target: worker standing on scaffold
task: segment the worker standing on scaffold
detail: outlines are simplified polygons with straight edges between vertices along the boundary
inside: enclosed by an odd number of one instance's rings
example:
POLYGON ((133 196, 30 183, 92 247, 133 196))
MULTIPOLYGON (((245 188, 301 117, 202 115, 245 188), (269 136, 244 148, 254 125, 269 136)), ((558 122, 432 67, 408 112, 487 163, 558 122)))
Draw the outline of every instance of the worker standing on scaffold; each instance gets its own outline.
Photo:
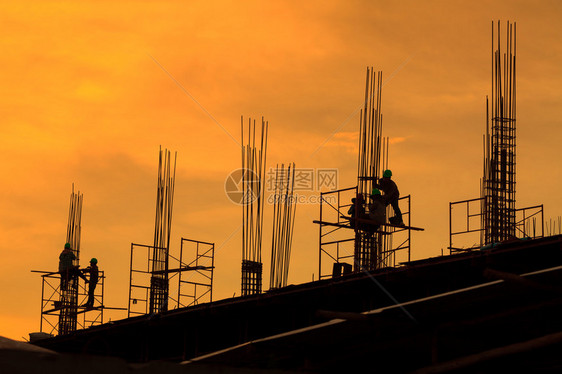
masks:
POLYGON ((398 201, 399 197, 399 191, 395 182, 391 180, 392 174, 391 170, 385 170, 383 173, 383 178, 374 181, 373 185, 378 188, 384 192, 383 198, 386 206, 391 205, 394 211, 394 217, 389 217, 389 222, 394 225, 404 225, 401 211, 399 207, 398 201))
POLYGON ((73 262, 77 259, 71 247, 70 243, 66 243, 63 250, 59 256, 59 271, 61 278, 61 290, 67 290, 69 281, 76 282, 78 276, 87 281, 86 277, 80 272, 79 267, 74 265, 73 262))
POLYGON ((69 280, 72 280, 75 274, 73 262, 76 258, 71 248, 70 243, 66 243, 63 250, 59 256, 59 271, 61 279, 61 290, 66 290, 68 285, 69 280))
POLYGON ((90 274, 88 284, 89 285, 88 292, 88 300, 84 306, 89 309, 93 308, 94 298, 94 292, 98 282, 99 276, 99 271, 97 265, 98 260, 95 258, 90 259, 90 266, 85 269, 84 268, 84 272, 88 272, 90 274))

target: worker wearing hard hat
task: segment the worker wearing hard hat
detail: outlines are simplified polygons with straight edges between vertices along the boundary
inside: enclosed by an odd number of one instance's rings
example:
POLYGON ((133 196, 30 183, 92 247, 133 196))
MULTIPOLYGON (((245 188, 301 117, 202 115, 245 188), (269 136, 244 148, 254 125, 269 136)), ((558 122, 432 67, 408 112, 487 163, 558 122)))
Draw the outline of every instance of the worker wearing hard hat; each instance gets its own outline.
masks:
POLYGON ((400 210, 398 202, 399 196, 399 191, 395 182, 391 180, 392 174, 391 170, 385 170, 383 173, 383 178, 374 181, 373 185, 378 188, 384 192, 383 196, 386 206, 391 205, 394 211, 395 216, 389 218, 389 223, 396 225, 403 225, 402 214, 400 210))
POLYGON ((386 205, 383 197, 380 192, 377 188, 373 188, 370 196, 371 200, 369 204, 369 219, 375 223, 376 223, 375 229, 377 231, 381 224, 386 224, 386 205))
POLYGON ((99 271, 97 265, 98 262, 96 258, 92 258, 90 261, 90 266, 85 269, 84 271, 89 273, 89 277, 88 286, 89 284, 88 293, 88 300, 84 306, 89 309, 93 308, 94 298, 94 293, 99 277, 99 271))
POLYGON ((363 219, 365 215, 364 199, 362 194, 357 194, 357 196, 351 199, 352 203, 347 213, 350 217, 350 226, 356 227, 360 226, 357 223, 356 218, 363 219))
POLYGON ((70 243, 66 243, 63 250, 59 256, 59 271, 61 279, 61 291, 67 289, 69 281, 72 281, 76 276, 76 267, 74 264, 76 257, 71 247, 70 243))

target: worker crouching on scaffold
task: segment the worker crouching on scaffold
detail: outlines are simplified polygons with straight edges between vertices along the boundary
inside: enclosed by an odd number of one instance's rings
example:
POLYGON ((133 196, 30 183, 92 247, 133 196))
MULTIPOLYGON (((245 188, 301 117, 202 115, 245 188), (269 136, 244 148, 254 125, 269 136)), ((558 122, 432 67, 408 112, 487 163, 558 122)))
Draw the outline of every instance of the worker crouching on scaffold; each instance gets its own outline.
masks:
POLYGON ((369 210, 369 220, 374 223, 373 231, 377 231, 380 227, 380 225, 386 224, 386 206, 384 198, 381 194, 380 190, 373 188, 370 197, 370 202, 368 206, 369 210))

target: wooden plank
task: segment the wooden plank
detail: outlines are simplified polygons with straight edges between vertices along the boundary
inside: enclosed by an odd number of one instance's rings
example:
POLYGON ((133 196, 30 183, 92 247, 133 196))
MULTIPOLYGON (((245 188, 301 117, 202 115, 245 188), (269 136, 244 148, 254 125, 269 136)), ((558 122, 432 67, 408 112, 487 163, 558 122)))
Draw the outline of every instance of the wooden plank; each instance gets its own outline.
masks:
MULTIPOLYGON (((352 226, 348 224, 334 223, 323 221, 314 220, 313 223, 329 226, 339 227, 340 228, 351 229, 356 230, 355 226, 352 226)), ((376 232, 382 235, 389 235, 393 233, 394 232, 387 232, 379 230, 374 230, 373 233, 376 232)), ((392 225, 386 224, 384 226, 390 226, 398 228, 404 229, 408 228, 405 226, 396 226, 392 225)), ((360 222, 363 221, 369 225, 373 225, 372 221, 368 220, 359 220, 360 222)), ((363 231, 369 231, 367 230, 360 230, 363 231)), ((384 225, 377 225, 379 226, 383 226, 384 225)), ((338 242, 342 242, 340 241, 335 241, 338 242)), ((422 230, 424 229, 419 229, 422 230)))
MULTIPOLYGON (((376 225, 391 227, 407 229, 417 231, 424 231, 424 229, 422 228, 410 226, 402 225, 396 225, 388 223, 383 223, 385 224, 378 224, 376 225)), ((355 220, 361 223, 374 224, 375 224, 374 221, 366 219, 359 219, 341 215, 340 218, 344 218, 353 221, 355 220)))
POLYGON ((150 273, 155 274, 159 274, 170 273, 187 271, 202 270, 207 270, 214 269, 214 266, 187 266, 183 267, 174 269, 162 270, 153 271, 150 273))

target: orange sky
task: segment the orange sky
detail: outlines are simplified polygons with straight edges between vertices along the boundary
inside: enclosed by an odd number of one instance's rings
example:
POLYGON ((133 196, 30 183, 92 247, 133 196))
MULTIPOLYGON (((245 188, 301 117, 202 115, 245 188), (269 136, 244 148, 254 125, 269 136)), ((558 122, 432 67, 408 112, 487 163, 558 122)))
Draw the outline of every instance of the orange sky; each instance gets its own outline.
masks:
MULTIPOLYGON (((0 335, 20 339, 39 329, 41 278, 29 270, 55 270, 65 237, 68 206, 72 183, 84 194, 82 238, 82 258, 98 257, 100 268, 106 271, 106 305, 124 308, 127 304, 130 242, 152 243, 159 145, 178 152, 177 175, 172 234, 172 251, 178 250, 180 236, 217 243, 214 297, 223 298, 240 293, 241 211, 225 197, 224 182, 229 173, 241 165, 239 147, 226 132, 239 140, 239 117, 266 117, 270 124, 268 164, 295 162, 298 168, 338 168, 340 188, 356 185, 358 112, 363 97, 366 65, 382 71, 386 80, 383 90, 384 135, 391 137, 390 164, 402 194, 412 194, 413 223, 427 230, 413 236, 413 259, 439 255, 448 245, 448 202, 477 197, 482 166, 482 134, 485 130, 485 97, 491 90, 491 20, 517 21, 517 191, 518 207, 545 203, 545 218, 556 218, 562 211, 559 145, 561 139, 562 61, 562 5, 555 1, 399 2, 371 1, 244 2, 217 1, 101 2, 38 2, 4 5, 0 14, 2 58, 0 77, 1 158, 0 217, 0 335)), ((311 221, 318 218, 318 205, 298 205, 289 283, 298 283, 317 278, 318 229, 311 221)), ((271 207, 267 205, 264 244, 264 283, 268 285, 271 207)))

